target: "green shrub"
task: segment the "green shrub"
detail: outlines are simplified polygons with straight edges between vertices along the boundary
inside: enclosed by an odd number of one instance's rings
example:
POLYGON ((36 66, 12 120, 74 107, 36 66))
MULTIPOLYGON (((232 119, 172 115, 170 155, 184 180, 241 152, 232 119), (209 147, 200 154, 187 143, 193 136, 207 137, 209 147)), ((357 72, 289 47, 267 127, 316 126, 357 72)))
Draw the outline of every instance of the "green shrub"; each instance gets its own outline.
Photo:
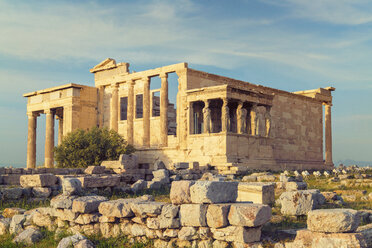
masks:
POLYGON ((64 137, 61 144, 55 148, 55 160, 57 163, 57 167, 64 168, 69 168, 86 167, 92 165, 99 166, 103 160, 117 160, 121 154, 129 154, 134 152, 135 150, 133 146, 128 144, 118 133, 112 130, 108 130, 107 128, 99 128, 95 127, 87 131, 80 129, 70 133, 64 137))

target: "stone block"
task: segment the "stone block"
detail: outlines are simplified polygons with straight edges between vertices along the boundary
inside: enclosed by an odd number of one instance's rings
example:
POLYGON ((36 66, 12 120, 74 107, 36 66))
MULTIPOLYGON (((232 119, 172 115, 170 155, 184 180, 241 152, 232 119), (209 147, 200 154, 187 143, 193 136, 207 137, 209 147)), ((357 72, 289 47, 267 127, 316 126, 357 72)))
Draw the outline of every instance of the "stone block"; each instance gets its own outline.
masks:
POLYGON ((94 176, 90 176, 80 177, 78 178, 81 182, 83 188, 97 188, 108 187, 112 187, 116 186, 120 184, 120 175, 116 175, 102 176, 92 175, 94 176))
POLYGON ((126 218, 134 216, 134 214, 131 208, 133 203, 140 201, 136 199, 119 199, 117 200, 105 201, 101 203, 100 204, 98 208, 100 214, 109 217, 126 218))
POLYGON ((206 218, 207 210, 208 206, 204 204, 184 204, 180 206, 180 210, 179 215, 180 213, 180 221, 182 226, 196 226, 194 227, 206 226, 206 218))
POLYGON ((285 186, 286 191, 290 191, 305 190, 307 189, 307 183, 305 182, 287 182, 286 181, 285 186))
POLYGON ((273 204, 275 201, 275 184, 273 183, 262 183, 258 182, 256 183, 239 183, 238 185, 237 202, 251 202, 261 204, 273 204))
POLYGON ((350 209, 321 209, 308 212, 307 223, 308 230, 315 232, 334 233, 353 232, 357 229, 360 222, 360 218, 358 214, 358 211, 350 209))
POLYGON ((56 209, 55 213, 55 217, 59 218, 60 220, 72 222, 78 217, 79 213, 72 212, 72 210, 68 209, 56 209))
POLYGON ((155 179, 156 178, 168 178, 169 176, 169 171, 165 169, 160 169, 158 170, 152 172, 152 173, 155 179))
POLYGON ((228 218, 230 225, 250 227, 254 227, 261 226, 271 220, 271 209, 268 205, 256 204, 251 204, 237 203, 235 204, 231 204, 229 213, 228 218))
POLYGON ((20 208, 5 208, 3 211, 2 215, 6 218, 11 218, 15 215, 18 214, 22 214, 27 210, 20 208))
POLYGON ((101 174, 105 173, 105 169, 107 169, 103 166, 88 166, 84 171, 85 174, 101 174))
POLYGON ((47 198, 51 195, 52 191, 51 188, 47 187, 36 187, 32 188, 32 193, 34 197, 39 198, 47 198))
POLYGON ((42 233, 38 230, 34 228, 28 228, 17 235, 13 240, 13 242, 17 243, 21 243, 25 244, 32 245, 42 239, 42 233))
POLYGON ((176 170, 185 169, 189 169, 189 163, 187 162, 180 162, 176 163, 173 165, 176 170))
POLYGON ((306 215, 310 211, 314 209, 319 208, 320 204, 320 198, 323 197, 320 193, 312 190, 303 190, 299 191, 291 191, 285 192, 280 196, 279 200, 281 204, 281 213, 284 215, 296 215, 294 216, 302 215, 306 215))
POLYGON ((261 227, 247 228, 248 227, 236 226, 228 226, 228 227, 216 229, 217 228, 211 228, 211 231, 214 239, 223 241, 232 242, 248 243, 260 241, 261 235, 261 227))
POLYGON ((136 155, 132 154, 128 155, 126 154, 122 154, 121 156, 120 154, 119 161, 121 165, 122 165, 124 169, 137 169, 138 167, 138 159, 136 155))
POLYGON ((26 216, 24 215, 14 215, 11 220, 9 228, 9 233, 12 234, 17 234, 23 231, 23 224, 24 224, 26 220, 26 216))
POLYGON ((131 208, 134 214, 137 216, 142 218, 147 217, 155 217, 161 214, 164 203, 158 202, 134 202, 136 203, 132 203, 131 208))
POLYGON ((21 197, 23 193, 23 189, 21 188, 3 188, 2 190, 1 188, 1 192, 3 196, 4 201, 5 200, 17 200, 21 197))
POLYGON ((147 182, 141 179, 139 180, 133 184, 131 185, 131 189, 133 193, 137 193, 142 191, 146 189, 147 187, 147 182))
POLYGON ((216 228, 220 228, 225 227, 229 225, 228 218, 228 214, 230 209, 230 205, 228 204, 210 204, 208 207, 206 216, 207 224, 209 227, 216 228))
POLYGON ((98 210, 98 206, 99 206, 101 202, 107 201, 107 198, 102 196, 82 196, 84 197, 79 197, 73 200, 72 209, 73 212, 78 213, 90 213, 97 212, 98 210))
POLYGON ((82 185, 80 180, 76 178, 63 178, 62 181, 62 186, 63 194, 66 195, 78 195, 82 193, 82 185))
POLYGON ((192 203, 224 203, 235 202, 237 196, 238 182, 229 182, 207 181, 196 181, 190 188, 190 194, 192 203))
POLYGON ((51 174, 40 174, 34 175, 36 174, 32 175, 24 175, 20 176, 20 182, 21 186, 25 188, 28 187, 48 187, 56 185, 57 181, 57 177, 55 175, 51 174))
POLYGON ((98 222, 99 220, 99 215, 97 214, 79 214, 79 215, 75 220, 74 222, 78 224, 84 225, 98 222))
POLYGON ((1 218, 0 221, 0 235, 4 235, 4 234, 8 233, 11 220, 11 218, 1 218))
POLYGON ((304 229, 302 230, 298 230, 294 242, 287 242, 285 245, 286 248, 305 248, 309 247, 320 248, 331 248, 352 247, 364 248, 371 247, 367 243, 365 238, 362 233, 330 233, 312 232, 309 230, 304 229))
POLYGON ((172 204, 176 204, 177 205, 182 204, 186 204, 191 203, 190 187, 196 182, 190 181, 173 181, 171 185, 170 196, 170 197, 172 204))
POLYGON ((50 206, 57 209, 71 209, 72 207, 73 200, 77 198, 77 196, 71 196, 65 195, 61 194, 63 195, 59 195, 51 199, 50 206))
POLYGON ((193 240, 194 240, 198 238, 197 231, 194 227, 183 227, 179 230, 178 235, 178 239, 183 240, 188 240, 186 241, 193 240))

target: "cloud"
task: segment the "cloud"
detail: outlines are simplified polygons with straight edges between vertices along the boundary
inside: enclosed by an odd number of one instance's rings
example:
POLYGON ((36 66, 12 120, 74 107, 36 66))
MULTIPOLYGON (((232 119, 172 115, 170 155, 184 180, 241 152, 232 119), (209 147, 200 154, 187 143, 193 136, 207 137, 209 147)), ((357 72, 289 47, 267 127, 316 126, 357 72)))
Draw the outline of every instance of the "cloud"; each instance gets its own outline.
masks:
POLYGON ((339 25, 358 25, 367 24, 372 22, 372 8, 369 1, 365 0, 314 0, 310 1, 306 0, 290 0, 278 1, 268 0, 264 2, 276 5, 279 5, 288 9, 292 16, 292 17, 300 19, 307 19, 312 21, 329 23, 339 25))

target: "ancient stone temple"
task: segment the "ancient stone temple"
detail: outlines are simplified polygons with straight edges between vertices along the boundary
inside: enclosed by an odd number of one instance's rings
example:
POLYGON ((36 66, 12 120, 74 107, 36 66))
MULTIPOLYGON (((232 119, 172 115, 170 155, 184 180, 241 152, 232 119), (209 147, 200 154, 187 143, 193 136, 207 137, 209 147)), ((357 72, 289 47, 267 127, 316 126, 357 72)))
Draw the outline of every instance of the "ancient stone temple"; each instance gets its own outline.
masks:
POLYGON ((137 148, 139 163, 151 165, 159 159, 170 165, 179 162, 199 162, 201 166, 212 165, 222 173, 235 173, 249 169, 318 169, 333 166, 332 157, 331 113, 332 99, 331 92, 336 89, 330 87, 298 92, 288 92, 191 69, 186 62, 138 72, 129 72, 129 63, 117 63, 112 59, 107 59, 90 70, 95 76, 95 87, 73 84, 50 88, 25 94, 28 99, 27 109, 28 121, 28 142, 27 167, 34 168, 36 158, 36 129, 37 117, 44 113, 46 118, 45 167, 53 167, 54 127, 54 118, 59 120, 58 143, 62 140, 64 135, 76 129, 88 129, 95 126, 108 127, 119 132, 126 140, 137 148), (173 73, 178 76, 176 99, 175 103, 169 103, 168 76, 173 73), (150 89, 151 81, 159 76, 162 86, 158 89, 150 89), (325 140, 325 161, 323 157, 323 140, 325 140), (323 122, 323 106, 325 106, 325 119, 323 122))

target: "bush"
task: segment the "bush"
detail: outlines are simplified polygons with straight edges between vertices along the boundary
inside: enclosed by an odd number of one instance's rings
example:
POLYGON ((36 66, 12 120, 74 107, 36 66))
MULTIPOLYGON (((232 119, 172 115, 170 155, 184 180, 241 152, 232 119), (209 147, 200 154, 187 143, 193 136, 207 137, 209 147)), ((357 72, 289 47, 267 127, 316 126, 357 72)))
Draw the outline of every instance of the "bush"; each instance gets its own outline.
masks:
POLYGON ((121 154, 129 154, 134 152, 135 150, 133 146, 128 144, 118 133, 112 130, 108 130, 107 128, 99 128, 95 127, 87 131, 80 129, 70 133, 64 137, 61 144, 55 148, 55 160, 57 163, 57 167, 64 168, 69 168, 86 167, 92 165, 99 166, 103 160, 117 160, 121 154))

